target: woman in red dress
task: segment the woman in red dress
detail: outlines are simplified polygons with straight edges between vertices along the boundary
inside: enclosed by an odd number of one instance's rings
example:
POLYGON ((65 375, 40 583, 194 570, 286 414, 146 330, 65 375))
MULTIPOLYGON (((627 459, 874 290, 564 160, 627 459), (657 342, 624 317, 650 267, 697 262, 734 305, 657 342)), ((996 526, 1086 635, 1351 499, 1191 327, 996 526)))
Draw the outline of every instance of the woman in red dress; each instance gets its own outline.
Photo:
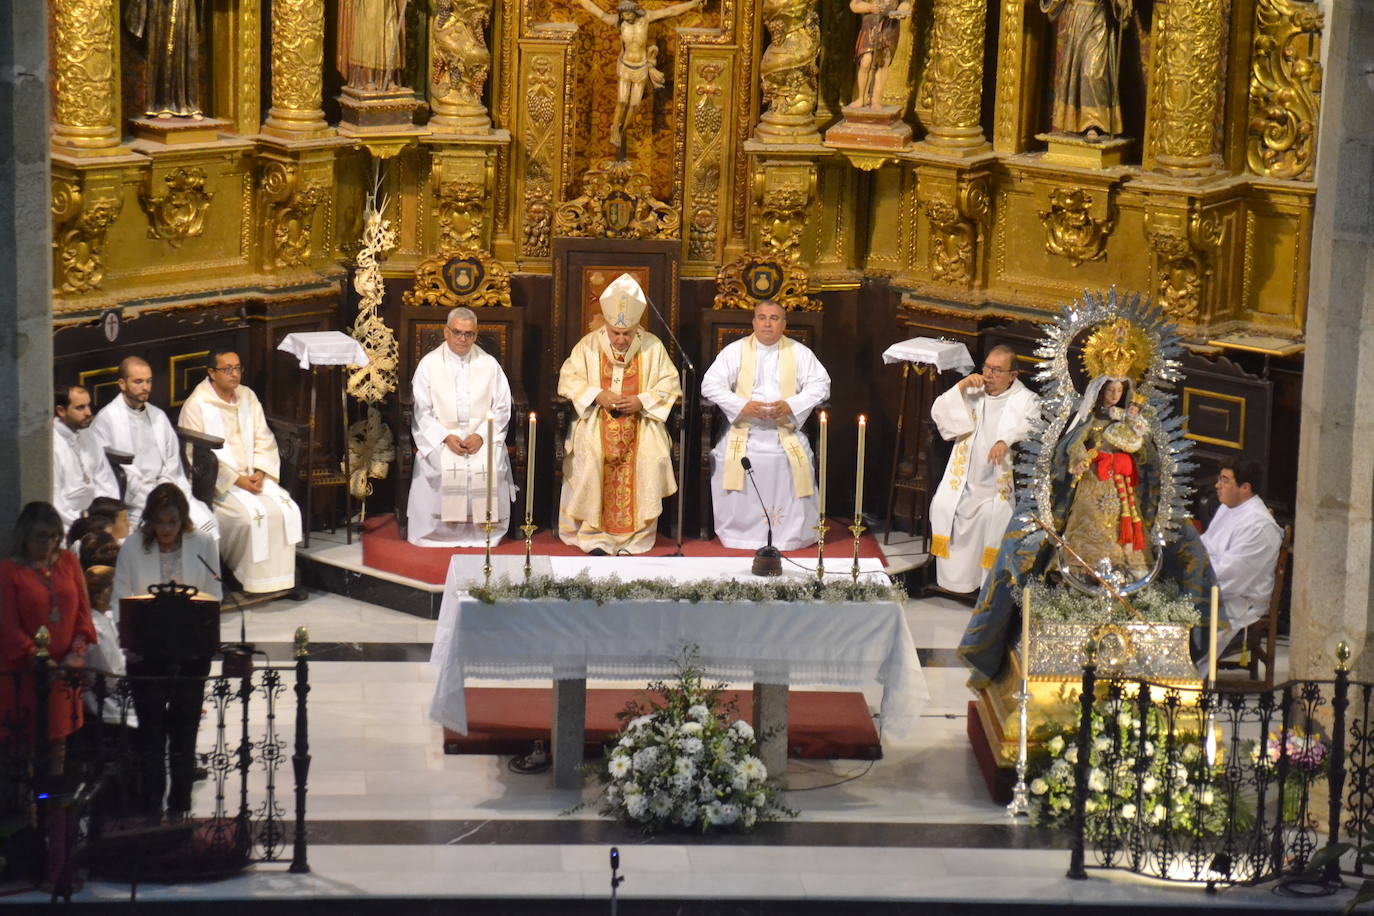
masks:
MULTIPOLYGON (((39 628, 46 627, 49 637, 47 649, 50 667, 82 668, 86 651, 96 640, 83 573, 76 555, 61 548, 63 529, 59 513, 46 502, 31 502, 24 507, 15 523, 11 556, 0 562, 0 740, 33 741, 35 704, 32 668, 39 628)), ((83 720, 79 689, 68 684, 60 674, 53 671, 48 706, 48 739, 57 744, 81 727, 83 720)), ((53 761, 60 766, 60 753, 53 761)))

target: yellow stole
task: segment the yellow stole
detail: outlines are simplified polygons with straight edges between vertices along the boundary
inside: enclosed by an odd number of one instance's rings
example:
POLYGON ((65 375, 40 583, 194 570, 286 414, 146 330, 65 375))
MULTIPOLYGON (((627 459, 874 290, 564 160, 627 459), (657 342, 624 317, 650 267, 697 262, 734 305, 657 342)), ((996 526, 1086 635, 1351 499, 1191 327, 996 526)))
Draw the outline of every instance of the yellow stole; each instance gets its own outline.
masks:
MULTIPOLYGON (((778 424, 779 438, 791 470, 795 494, 799 498, 809 498, 814 493, 814 480, 811 467, 802 448, 794 427, 795 419, 789 414, 788 419, 778 424)), ((747 455, 747 443, 751 426, 750 418, 740 416, 732 426, 727 436, 724 475, 724 486, 727 491, 744 489, 744 474, 741 459, 747 455)), ((741 362, 734 393, 746 400, 752 399, 757 359, 757 340, 751 334, 741 347, 741 362)), ((796 395, 796 356, 793 342, 784 336, 780 341, 779 355, 780 393, 782 400, 796 395)))

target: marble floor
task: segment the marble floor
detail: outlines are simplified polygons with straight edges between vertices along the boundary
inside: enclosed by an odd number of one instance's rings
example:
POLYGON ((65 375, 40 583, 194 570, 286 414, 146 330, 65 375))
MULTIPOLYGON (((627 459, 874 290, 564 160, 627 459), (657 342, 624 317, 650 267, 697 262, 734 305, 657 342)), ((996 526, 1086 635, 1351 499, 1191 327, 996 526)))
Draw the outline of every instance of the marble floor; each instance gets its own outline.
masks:
MULTIPOLYGON (((317 591, 305 602, 278 601, 245 611, 246 636, 284 662, 297 627, 307 626, 311 640, 309 874, 289 874, 285 863, 259 865, 232 879, 200 884, 139 886, 139 901, 177 903, 312 898, 431 898, 606 900, 609 894, 608 848, 618 845, 625 882, 619 897, 719 901, 818 901, 909 902, 933 913, 975 902, 1012 907, 1010 913, 1051 906, 1249 910, 1338 911, 1349 893, 1312 901, 1286 897, 1271 887, 1229 889, 1213 896, 1194 886, 1165 886, 1116 872, 1092 871, 1088 881, 1069 881, 1066 839, 1014 822, 987 795, 965 738, 967 691, 964 670, 953 653, 970 612, 951 597, 907 601, 906 613, 932 695, 917 733, 905 742, 885 740, 882 761, 799 761, 789 763, 787 801, 799 818, 740 838, 646 837, 597 817, 594 805, 566 815, 578 803, 595 803, 595 791, 555 791, 549 775, 519 775, 508 769, 509 758, 444 755, 440 728, 425 717, 436 675, 427 662, 435 621, 317 591)), ((77 894, 77 901, 128 901, 129 885, 91 881, 77 894)), ((314 550, 345 558, 354 549, 317 534, 314 550)), ((279 711, 277 727, 289 737, 295 719, 289 701, 279 711)), ((208 810, 210 787, 200 784, 195 809, 208 810)), ((0 905, 39 900, 35 893, 0 898, 0 905)), ((225 614, 224 633, 238 633, 239 616, 225 614)))

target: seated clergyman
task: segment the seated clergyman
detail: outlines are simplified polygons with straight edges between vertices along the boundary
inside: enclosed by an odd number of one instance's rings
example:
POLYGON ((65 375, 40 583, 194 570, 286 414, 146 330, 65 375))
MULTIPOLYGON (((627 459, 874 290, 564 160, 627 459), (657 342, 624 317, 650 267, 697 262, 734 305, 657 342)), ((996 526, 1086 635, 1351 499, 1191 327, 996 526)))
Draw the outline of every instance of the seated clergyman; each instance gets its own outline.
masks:
POLYGON ((494 447, 491 515, 493 543, 499 540, 508 527, 513 492, 506 438, 512 410, 512 394, 507 378, 496 359, 476 344, 478 320, 470 309, 459 307, 448 312, 444 342, 421 358, 412 380, 413 411, 412 434, 417 452, 408 502, 408 541, 423 547, 482 546, 486 543, 488 450, 494 447), (489 416, 492 442, 487 442, 489 416))
POLYGON ((786 336, 786 312, 777 302, 762 301, 755 308, 752 334, 723 348, 702 381, 702 397, 720 407, 731 424, 713 449, 711 482, 715 530, 723 546, 736 549, 757 549, 767 543, 767 523, 751 486, 747 493, 742 459, 748 456, 772 524, 774 546, 782 550, 800 549, 817 542, 818 505, 811 447, 800 430, 813 409, 830 395, 830 376, 810 349, 786 336))
POLYGON ((560 370, 558 394, 570 401, 577 416, 568 435, 559 513, 560 539, 593 555, 646 552, 653 547, 663 499, 676 492, 669 439, 664 425, 681 391, 677 370, 659 339, 640 325, 647 301, 635 278, 624 273, 606 288, 600 299, 603 324, 580 339, 560 370))

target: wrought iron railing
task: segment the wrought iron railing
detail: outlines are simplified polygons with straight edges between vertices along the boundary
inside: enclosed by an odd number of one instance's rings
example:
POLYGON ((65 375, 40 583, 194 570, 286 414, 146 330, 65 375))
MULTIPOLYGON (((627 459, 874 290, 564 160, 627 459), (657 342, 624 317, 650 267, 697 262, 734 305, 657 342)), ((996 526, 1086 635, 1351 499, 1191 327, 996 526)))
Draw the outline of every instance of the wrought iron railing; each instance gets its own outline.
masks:
POLYGON ((1208 883, 1209 887, 1284 879, 1336 889, 1343 865, 1359 875, 1366 866, 1355 857, 1314 856, 1322 847, 1363 846, 1374 840, 1374 684, 1351 683, 1343 662, 1331 680, 1293 681, 1268 690, 1182 689, 1129 678, 1099 678, 1094 663, 1084 666, 1075 733, 1063 736, 1077 749, 1072 763, 1071 856, 1069 878, 1085 878, 1087 867, 1118 868, 1161 879, 1208 883))
POLYGON ((12 835, 0 838, 10 853, 9 874, 53 885, 55 896, 69 891, 77 867, 134 881, 169 872, 190 874, 185 856, 208 872, 233 870, 250 862, 289 862, 291 872, 308 872, 306 817, 307 784, 310 765, 307 706, 310 685, 306 635, 303 628, 297 632, 294 666, 226 665, 223 673, 205 677, 116 677, 53 666, 41 655, 25 670, 0 672, 0 777, 0 821, 12 835), (175 812, 166 824, 137 805, 139 770, 147 762, 134 737, 135 692, 152 685, 201 691, 200 747, 212 736, 210 749, 199 756, 212 792, 183 819, 175 812), (294 740, 290 746, 279 725, 277 713, 294 671, 294 740), (294 815, 289 819, 279 785, 289 748, 294 786, 294 815), (50 716, 55 709, 70 717, 66 737, 56 741, 34 739, 52 734, 50 716), (78 698, 85 711, 80 729, 76 705, 52 701, 56 693, 78 698))

